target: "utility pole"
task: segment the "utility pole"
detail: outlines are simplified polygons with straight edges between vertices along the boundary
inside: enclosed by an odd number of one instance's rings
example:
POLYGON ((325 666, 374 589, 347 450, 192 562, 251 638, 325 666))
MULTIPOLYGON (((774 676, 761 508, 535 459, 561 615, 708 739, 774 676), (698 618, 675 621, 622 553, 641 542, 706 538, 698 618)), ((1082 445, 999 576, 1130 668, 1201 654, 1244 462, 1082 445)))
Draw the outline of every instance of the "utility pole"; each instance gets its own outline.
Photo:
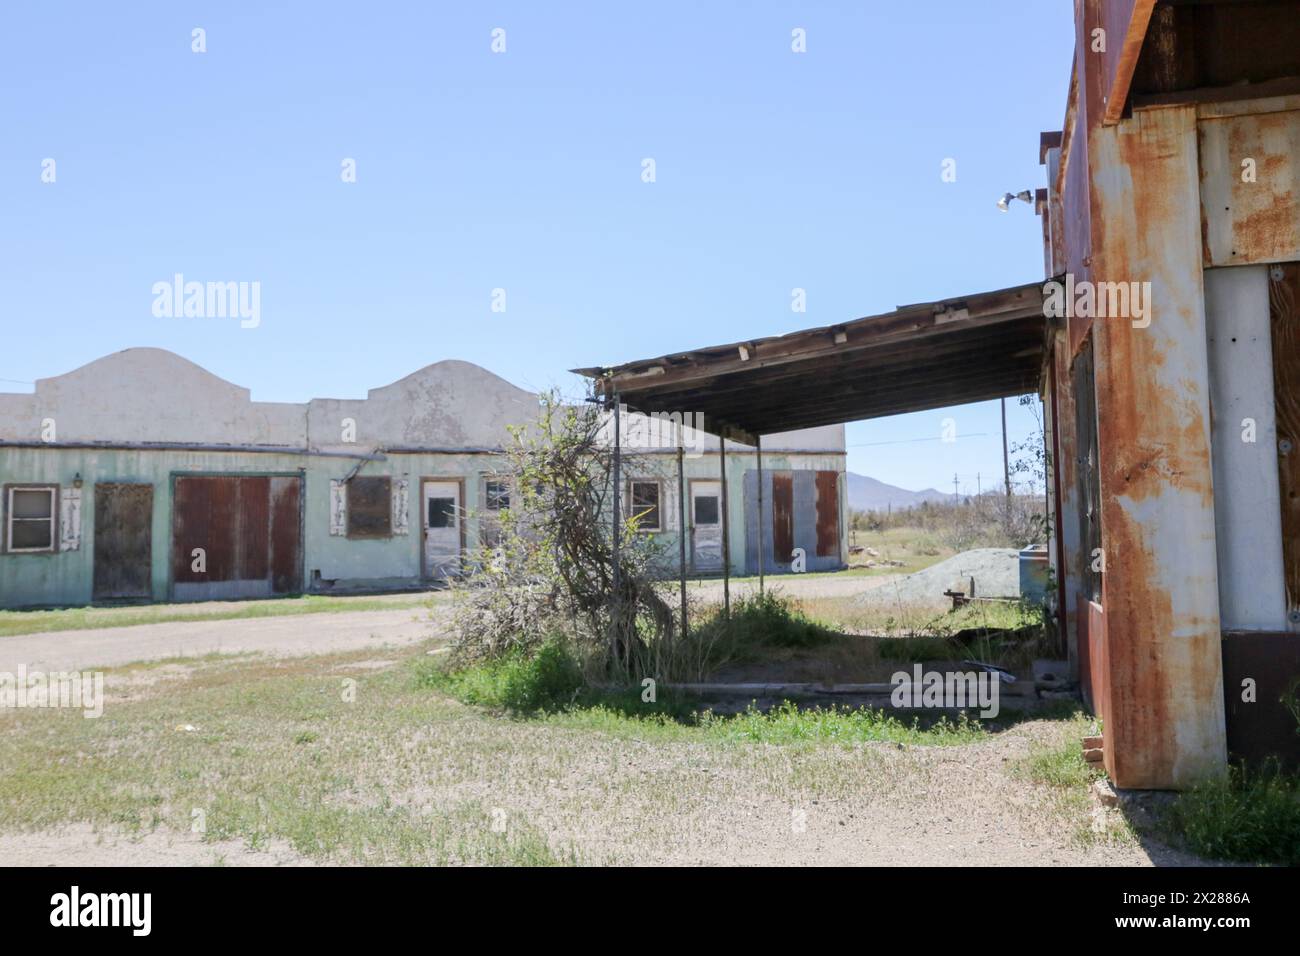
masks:
POLYGON ((954 503, 959 503, 958 476, 955 472, 953 481, 954 485, 954 503))
POLYGON ((1009 469, 1009 461, 1007 431, 1005 397, 1001 401, 1001 416, 1002 438, 1004 461, 1004 476, 1008 510, 1009 512, 1010 501, 1012 493, 1009 469))

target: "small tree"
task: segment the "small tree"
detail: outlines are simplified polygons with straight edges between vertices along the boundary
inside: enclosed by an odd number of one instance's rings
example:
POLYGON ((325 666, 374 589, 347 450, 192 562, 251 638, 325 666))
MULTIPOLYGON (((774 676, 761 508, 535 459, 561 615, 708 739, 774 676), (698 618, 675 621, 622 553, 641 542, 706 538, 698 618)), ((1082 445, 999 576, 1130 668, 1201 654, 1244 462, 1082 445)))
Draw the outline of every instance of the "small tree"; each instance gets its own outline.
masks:
POLYGON ((606 434, 606 419, 595 407, 562 404, 554 393, 543 395, 536 425, 512 428, 505 475, 513 484, 510 508, 502 517, 498 544, 479 555, 459 587, 456 605, 457 654, 470 657, 495 656, 514 648, 531 649, 559 632, 578 645, 586 661, 610 676, 626 678, 668 673, 677 636, 676 620, 670 607, 654 588, 651 566, 659 550, 653 537, 636 533, 637 515, 626 518, 612 513, 613 450, 606 434), (619 538, 616 575, 613 539, 616 528, 619 538))

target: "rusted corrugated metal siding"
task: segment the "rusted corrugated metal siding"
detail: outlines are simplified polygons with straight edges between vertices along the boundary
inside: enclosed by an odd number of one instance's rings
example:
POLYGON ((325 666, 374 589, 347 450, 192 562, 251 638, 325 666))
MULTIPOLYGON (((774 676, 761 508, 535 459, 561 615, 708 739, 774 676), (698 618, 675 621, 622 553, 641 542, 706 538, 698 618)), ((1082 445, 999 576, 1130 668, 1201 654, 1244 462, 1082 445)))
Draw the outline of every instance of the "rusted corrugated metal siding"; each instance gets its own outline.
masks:
POLYGON ((196 477, 178 477, 174 483, 172 573, 174 582, 195 583, 235 579, 236 560, 235 545, 238 516, 234 478, 196 477), (203 571, 195 571, 194 549, 203 549, 203 571))
POLYGON ((1294 110, 1254 114, 1201 118, 1198 126, 1201 173, 1201 202, 1204 264, 1208 267, 1300 260, 1300 130, 1294 110))
POLYGON ((238 526, 235 530, 235 549, 238 556, 235 577, 241 580, 258 580, 267 578, 269 573, 270 479, 266 477, 248 477, 239 479, 236 483, 238 526))
POLYGON ((839 508, 838 473, 833 471, 817 471, 816 476, 816 525, 817 555, 821 557, 837 556, 839 552, 839 508))
POLYGON ((295 591, 301 589, 301 479, 289 476, 204 476, 177 476, 174 487, 172 576, 178 587, 176 597, 186 599, 247 596, 295 591), (193 551, 204 548, 205 569, 196 571, 193 551), (264 582, 260 588, 234 586, 241 582, 252 584, 264 582))
MULTIPOLYGON (((1089 279, 1091 275, 1092 238, 1091 231, 1091 202, 1086 93, 1080 79, 1082 68, 1077 60, 1070 88, 1061 158, 1062 166, 1058 186, 1062 223, 1060 231, 1063 237, 1063 258, 1058 264, 1058 271, 1068 272, 1077 280, 1089 279)), ((1091 317, 1070 315, 1068 321, 1069 358, 1077 351, 1091 327, 1091 317)))
POLYGON ((301 482, 297 478, 277 477, 271 480, 271 560, 272 590, 276 593, 296 593, 302 591, 301 556, 301 511, 300 492, 301 482))
POLYGON ((789 471, 772 473, 772 535, 774 559, 779 563, 789 563, 793 557, 794 537, 793 514, 793 475, 789 471))
POLYGON ((1093 689, 1093 666, 1089 633, 1090 602, 1084 594, 1080 593, 1076 595, 1074 611, 1077 624, 1077 642, 1079 685, 1085 703, 1094 714, 1099 714, 1098 705, 1098 698, 1093 689))

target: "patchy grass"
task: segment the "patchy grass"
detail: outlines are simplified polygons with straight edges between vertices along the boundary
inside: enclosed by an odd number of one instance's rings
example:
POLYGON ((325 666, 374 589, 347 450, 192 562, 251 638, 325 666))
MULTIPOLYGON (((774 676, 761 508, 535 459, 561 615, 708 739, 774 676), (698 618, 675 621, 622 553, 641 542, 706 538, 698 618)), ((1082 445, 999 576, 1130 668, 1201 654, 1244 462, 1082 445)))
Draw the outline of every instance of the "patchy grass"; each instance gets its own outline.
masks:
POLYGON ((558 640, 546 643, 532 659, 515 654, 503 660, 451 670, 445 662, 421 661, 414 666, 416 685, 445 692, 467 704, 549 721, 552 725, 593 730, 630 737, 648 733, 660 739, 731 741, 772 744, 883 742, 926 745, 958 745, 981 740, 986 733, 979 722, 961 715, 955 722, 943 717, 923 723, 918 717, 906 722, 885 711, 864 708, 824 707, 802 708, 789 701, 765 712, 752 705, 741 715, 717 716, 689 697, 668 693, 651 702, 643 699, 641 688, 594 688, 583 685, 581 668, 558 640))
POLYGON ((641 712, 593 699, 560 712, 546 715, 543 719, 551 725, 602 732, 629 738, 705 743, 741 743, 783 746, 827 745, 857 746, 866 743, 887 743, 928 746, 949 746, 969 744, 986 738, 986 732, 978 721, 961 716, 955 722, 943 717, 926 725, 916 718, 906 722, 883 711, 864 708, 819 707, 804 709, 788 701, 766 712, 751 705, 744 713, 723 717, 706 710, 681 714, 679 705, 643 708, 641 712))
POLYGON ((1094 718, 1077 710, 1072 717, 1064 721, 1055 742, 1034 747, 1013 771, 1051 792, 1050 810, 1070 832, 1073 843, 1080 846, 1102 844, 1132 845, 1136 840, 1136 834, 1119 809, 1105 809, 1097 804, 1091 793, 1092 784, 1105 776, 1104 770, 1083 760, 1082 737, 1098 732, 1094 718))
POLYGON ((852 744, 882 742, 918 745, 963 745, 983 739, 986 733, 978 722, 961 714, 955 722, 944 718, 923 727, 918 718, 906 723, 884 711, 865 708, 850 709, 838 707, 802 709, 788 701, 765 714, 752 707, 744 713, 730 717, 713 717, 710 713, 703 716, 701 724, 703 730, 720 738, 774 744, 786 744, 806 742, 852 744))
POLYGON ((1209 858, 1239 862, 1271 863, 1292 866, 1300 865, 1300 778, 1282 773, 1275 768, 1251 772, 1234 767, 1228 775, 1179 794, 1166 812, 1162 822, 1171 841, 1180 841, 1192 851, 1209 858))
POLYGON ((961 722, 911 723, 875 711, 779 709, 727 717, 697 716, 698 702, 659 693, 657 703, 642 702, 640 690, 585 690, 569 704, 521 712, 460 703, 452 689, 500 703, 557 687, 549 665, 480 685, 437 683, 427 645, 386 652, 387 667, 373 667, 373 649, 303 658, 188 661, 183 673, 165 669, 109 668, 105 714, 94 721, 60 709, 0 712, 0 832, 30 831, 33 842, 66 825, 125 835, 189 833, 198 809, 207 820, 203 840, 294 852, 313 861, 344 864, 799 863, 891 862, 895 837, 925 861, 989 861, 989 838, 1008 862, 1032 839, 1076 861, 1114 859, 1064 847, 1054 834, 1068 831, 1041 808, 1050 792, 1009 776, 998 754, 1016 751, 1017 728, 1005 734, 961 722), (970 829, 954 848, 947 829, 960 820, 994 820, 970 829), (807 812, 807 834, 791 831, 794 809, 807 812), (917 831, 914 819, 934 821, 917 831))
POLYGON ((558 638, 545 643, 530 657, 518 649, 502 659, 454 670, 447 667, 441 661, 425 660, 417 667, 417 684, 441 690, 466 703, 498 710, 526 713, 557 709, 572 703, 583 687, 583 677, 580 665, 558 638))
POLYGON ((413 608, 423 606, 440 597, 438 593, 409 594, 353 597, 313 595, 290 598, 187 604, 163 604, 117 607, 92 607, 31 611, 0 611, 0 637, 68 630, 100 629, 179 621, 198 621, 274 617, 290 615, 413 608))
POLYGON ((439 747, 422 730, 429 725, 451 726, 446 699, 414 689, 406 672, 357 672, 346 665, 366 659, 366 652, 320 658, 200 666, 181 680, 154 684, 144 699, 115 699, 111 689, 103 717, 92 721, 68 711, 32 710, 1 714, 0 829, 43 829, 78 821, 134 835, 160 828, 189 831, 195 810, 205 812, 207 841, 239 839, 255 849, 281 839, 306 857, 330 862, 424 864, 547 864, 573 861, 573 852, 562 844, 550 845, 533 824, 517 813, 502 813, 478 795, 451 790, 435 800, 418 788, 426 768, 437 767, 439 747), (350 702, 347 681, 356 681, 350 702))
POLYGON ((876 557, 865 552, 849 555, 850 565, 863 565, 867 562, 902 562, 896 566, 882 564, 869 568, 861 568, 860 573, 869 576, 915 573, 954 555, 957 551, 942 542, 935 533, 919 527, 906 526, 874 531, 851 529, 849 537, 850 546, 859 545, 877 552, 876 557))

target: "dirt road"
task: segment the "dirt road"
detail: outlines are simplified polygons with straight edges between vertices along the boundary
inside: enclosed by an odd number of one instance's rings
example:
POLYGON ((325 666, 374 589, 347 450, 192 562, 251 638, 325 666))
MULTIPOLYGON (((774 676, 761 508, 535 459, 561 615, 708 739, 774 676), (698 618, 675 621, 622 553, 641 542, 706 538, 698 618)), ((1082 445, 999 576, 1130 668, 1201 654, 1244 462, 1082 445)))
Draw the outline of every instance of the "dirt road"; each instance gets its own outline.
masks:
POLYGON ((446 611, 409 607, 390 610, 293 615, 280 617, 161 623, 95 630, 75 630, 0 637, 0 672, 16 672, 19 666, 47 671, 117 666, 136 662, 202 656, 213 653, 264 653, 280 656, 323 654, 374 646, 410 644, 435 635, 446 611))

